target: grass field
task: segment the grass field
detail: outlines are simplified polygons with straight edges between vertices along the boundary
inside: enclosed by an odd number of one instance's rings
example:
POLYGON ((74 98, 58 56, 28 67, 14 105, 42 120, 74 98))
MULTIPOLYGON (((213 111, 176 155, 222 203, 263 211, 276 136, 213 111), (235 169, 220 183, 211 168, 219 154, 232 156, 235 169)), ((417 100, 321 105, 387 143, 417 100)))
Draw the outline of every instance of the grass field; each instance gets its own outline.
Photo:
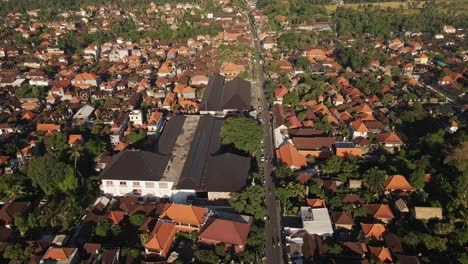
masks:
MULTIPOLYGON (((396 1, 390 2, 368 3, 356 3, 344 4, 343 7, 357 9, 361 6, 369 4, 381 7, 382 8, 394 8, 396 9, 402 7, 405 13, 410 13, 415 10, 410 8, 407 1, 403 2, 396 1)), ((450 9, 460 13, 468 12, 468 0, 440 0, 440 8, 445 10, 450 9)), ((339 5, 324 5, 328 12, 334 12, 339 5)), ((422 7, 424 2, 422 1, 418 3, 418 7, 422 7)))
MULTIPOLYGON (((351 8, 356 9, 363 5, 371 4, 372 5, 378 6, 382 8, 398 8, 401 6, 402 6, 404 10, 408 10, 408 4, 405 2, 400 2, 394 1, 396 2, 391 2, 371 3, 360 3, 344 4, 343 6, 347 8, 351 8)), ((334 12, 338 6, 339 5, 325 5, 325 8, 330 12, 334 12)), ((422 6, 422 1, 421 4, 422 6)))

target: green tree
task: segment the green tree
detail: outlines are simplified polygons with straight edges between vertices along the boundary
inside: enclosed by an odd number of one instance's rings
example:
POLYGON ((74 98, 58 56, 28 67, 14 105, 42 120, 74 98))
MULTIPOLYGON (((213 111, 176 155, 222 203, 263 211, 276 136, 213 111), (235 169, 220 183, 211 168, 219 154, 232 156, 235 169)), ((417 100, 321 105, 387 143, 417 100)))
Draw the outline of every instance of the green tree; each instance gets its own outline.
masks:
POLYGON ((107 237, 110 233, 110 228, 108 224, 106 223, 100 223, 96 226, 95 230, 95 234, 100 237, 107 237))
POLYGON ((0 177, 0 201, 6 201, 22 196, 26 196, 32 194, 33 190, 31 183, 31 180, 22 174, 5 174, 0 177))
POLYGON ((129 217, 129 220, 131 224, 137 227, 141 226, 144 222, 146 217, 142 214, 136 214, 129 217))
POLYGON ((74 162, 74 175, 76 176, 77 161, 80 159, 82 151, 83 151, 83 147, 82 146, 78 144, 74 144, 70 149, 68 153, 70 154, 70 160, 71 158, 74 162))
POLYGON ((425 173, 423 169, 419 169, 414 171, 410 174, 409 178, 411 185, 416 188, 421 189, 424 187, 425 183, 425 173))
POLYGON ((194 256, 195 258, 198 262, 196 263, 211 264, 217 264, 219 260, 219 258, 213 250, 205 250, 199 249, 194 252, 194 256))
POLYGON ((28 260, 32 255, 34 251, 34 249, 30 246, 25 247, 20 244, 16 243, 12 243, 7 245, 3 253, 3 257, 7 259, 13 260, 17 260, 22 262, 28 260))
POLYGON ((263 135, 264 131, 262 126, 260 125, 254 120, 250 118, 242 117, 232 117, 225 120, 223 125, 221 128, 220 135, 222 140, 222 144, 233 144, 235 148, 239 150, 244 151, 254 156, 261 151, 262 145, 261 140, 263 139, 263 135))
POLYGON ((263 199, 264 199, 265 195, 264 191, 264 187, 260 185, 249 185, 244 188, 242 192, 237 194, 234 194, 229 201, 230 204, 237 212, 253 216, 257 220, 261 220, 265 216, 266 212, 263 199))
POLYGON ((66 148, 67 146, 67 134, 63 132, 55 132, 50 136, 45 138, 44 141, 47 151, 53 151, 62 150, 66 148))
POLYGON ((52 155, 47 155, 42 157, 35 157, 30 160, 27 167, 27 173, 28 177, 32 179, 34 185, 39 186, 42 191, 47 195, 51 195, 56 193, 60 191, 69 191, 74 190, 77 186, 70 183, 75 181, 70 181, 69 173, 73 174, 73 170, 70 166, 65 163, 58 160, 52 155), (66 178, 67 182, 63 182, 66 178))
POLYGON ((297 93, 293 91, 289 91, 283 98, 283 104, 287 106, 290 106, 294 108, 298 108, 297 107, 299 103, 299 97, 297 93))
POLYGON ((311 63, 308 58, 304 57, 300 57, 295 60, 295 66, 303 70, 306 70, 310 68, 311 64, 311 63))
POLYGON ((386 172, 376 167, 373 167, 364 172, 364 183, 365 185, 372 193, 377 194, 383 191, 381 184, 385 181, 387 177, 386 172))

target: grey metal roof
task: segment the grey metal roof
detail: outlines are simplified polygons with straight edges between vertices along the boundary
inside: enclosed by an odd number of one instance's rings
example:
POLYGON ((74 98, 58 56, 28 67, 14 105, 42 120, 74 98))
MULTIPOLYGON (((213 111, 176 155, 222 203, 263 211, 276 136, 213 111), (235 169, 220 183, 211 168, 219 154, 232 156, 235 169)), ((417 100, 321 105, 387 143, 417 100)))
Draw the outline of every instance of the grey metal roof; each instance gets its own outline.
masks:
POLYGON ((124 180, 133 181, 131 180, 140 181, 158 181, 162 176, 170 157, 146 151, 136 150, 126 150, 116 154, 100 175, 100 179, 124 180))
POLYGON ((220 151, 221 144, 220 131, 223 121, 212 116, 203 116, 200 120, 189 152, 187 156, 186 162, 177 186, 180 189, 193 189, 202 191, 238 192, 245 186, 250 168, 250 158, 230 153, 221 154, 220 151))

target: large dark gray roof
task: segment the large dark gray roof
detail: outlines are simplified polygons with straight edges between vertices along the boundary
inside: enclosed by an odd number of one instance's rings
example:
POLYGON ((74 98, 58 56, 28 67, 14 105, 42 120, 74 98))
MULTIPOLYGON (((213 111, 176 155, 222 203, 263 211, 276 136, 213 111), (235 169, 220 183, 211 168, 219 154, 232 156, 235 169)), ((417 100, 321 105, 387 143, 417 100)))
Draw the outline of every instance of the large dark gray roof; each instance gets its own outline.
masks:
POLYGON ((200 110, 203 111, 217 111, 219 108, 219 104, 222 99, 223 90, 224 84, 224 77, 218 74, 216 74, 209 78, 209 81, 207 86, 205 89, 204 95, 200 104, 200 110))
POLYGON ((223 90, 223 99, 220 111, 224 109, 233 109, 246 110, 250 110, 251 106, 251 83, 238 77, 226 83, 223 90))
POLYGON ((174 115, 166 124, 162 133, 158 140, 158 141, 155 145, 153 152, 168 156, 170 156, 179 135, 182 129, 186 118, 182 115, 174 115))
POLYGON ((111 162, 107 165, 105 170, 100 175, 100 179, 124 180, 133 181, 131 180, 140 181, 158 181, 162 176, 170 157, 146 151, 136 150, 125 150, 114 156, 111 162))
POLYGON ((251 110, 251 83, 238 77, 224 84, 224 77, 217 75, 213 75, 210 79, 201 103, 200 104, 200 111, 222 111, 226 109, 251 110))
POLYGON ((221 145, 220 133, 220 129, 223 123, 223 119, 218 119, 212 116, 203 116, 200 120, 189 152, 181 175, 177 184, 178 189, 194 189, 200 191, 239 192, 246 183, 248 174, 250 167, 250 158, 229 153, 221 154, 219 153, 221 145))

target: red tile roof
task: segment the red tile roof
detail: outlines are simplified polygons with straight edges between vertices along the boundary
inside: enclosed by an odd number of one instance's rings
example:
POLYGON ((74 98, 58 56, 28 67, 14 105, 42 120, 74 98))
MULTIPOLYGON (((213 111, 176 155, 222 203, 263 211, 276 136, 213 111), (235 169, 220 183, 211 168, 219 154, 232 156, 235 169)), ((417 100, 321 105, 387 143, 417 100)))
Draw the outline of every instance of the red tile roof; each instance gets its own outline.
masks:
POLYGON ((367 204, 363 206, 367 213, 378 219, 392 219, 395 217, 394 216, 389 206, 384 204, 367 204))
POLYGON ((158 221, 148 241, 145 245, 145 249, 146 248, 151 251, 159 251, 161 256, 165 257, 172 245, 176 232, 176 224, 171 222, 158 221))
POLYGON ((198 236, 201 240, 205 240, 231 244, 236 245, 246 245, 248 235, 252 221, 252 217, 249 217, 249 221, 245 223, 236 222, 222 219, 211 219, 204 230, 202 230, 198 236))
POLYGON ((177 223, 188 224, 197 226, 202 225, 205 219, 205 216, 208 210, 205 208, 194 206, 178 204, 171 204, 160 216, 160 218, 165 218, 170 219, 177 223))
POLYGON ((367 224, 361 223, 361 227, 366 237, 374 237, 378 238, 382 237, 382 235, 386 230, 385 225, 381 224, 367 224))
POLYGON ((384 189, 388 191, 396 191, 394 190, 409 191, 414 190, 414 187, 412 187, 405 177, 401 175, 391 175, 393 176, 389 176, 387 180, 383 183, 384 189))
POLYGON ((288 143, 283 145, 278 149, 276 150, 276 154, 281 163, 285 164, 289 167, 293 167, 300 168, 306 166, 307 166, 307 162, 305 156, 302 155, 298 153, 298 151, 294 145, 288 143))

